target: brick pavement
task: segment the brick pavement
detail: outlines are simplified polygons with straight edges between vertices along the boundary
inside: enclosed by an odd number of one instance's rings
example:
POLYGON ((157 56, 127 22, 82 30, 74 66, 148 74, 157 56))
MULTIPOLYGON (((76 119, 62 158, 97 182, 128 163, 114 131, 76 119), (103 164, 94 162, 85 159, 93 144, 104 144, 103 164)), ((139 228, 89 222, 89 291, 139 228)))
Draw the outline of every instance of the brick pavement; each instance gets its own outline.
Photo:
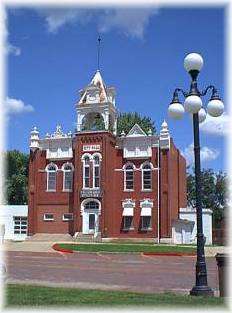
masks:
MULTIPOLYGON (((7 276, 7 282, 28 283, 51 286, 74 287, 88 289, 115 290, 123 290, 143 292, 158 292, 169 291, 181 293, 188 293, 195 281, 195 267, 196 257, 191 257, 143 256, 139 254, 112 254, 90 253, 76 253, 72 254, 52 253, 16 252, 6 252, 7 276)), ((208 278, 209 285, 218 293, 218 286, 217 267, 215 258, 207 258, 208 278)))

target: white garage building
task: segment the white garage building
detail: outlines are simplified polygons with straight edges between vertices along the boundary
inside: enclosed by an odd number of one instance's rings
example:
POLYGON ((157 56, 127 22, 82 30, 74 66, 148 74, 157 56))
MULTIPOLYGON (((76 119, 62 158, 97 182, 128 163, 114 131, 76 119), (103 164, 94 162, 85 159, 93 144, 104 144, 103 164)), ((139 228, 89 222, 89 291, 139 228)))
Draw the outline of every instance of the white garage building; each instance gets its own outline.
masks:
MULTIPOLYGON (((196 243, 197 239, 196 235, 197 235, 196 213, 196 209, 191 207, 186 207, 188 208, 180 208, 179 211, 179 218, 178 220, 174 220, 172 224, 172 239, 174 244, 187 244, 196 243)), ((203 232, 206 239, 206 244, 211 245, 212 243, 212 210, 210 209, 202 209, 203 223, 203 232)))
POLYGON ((9 240, 20 241, 24 240, 27 236, 27 227, 28 223, 27 219, 28 213, 28 206, 26 205, 0 205, 0 223, 1 239, 4 235, 4 239, 9 240))

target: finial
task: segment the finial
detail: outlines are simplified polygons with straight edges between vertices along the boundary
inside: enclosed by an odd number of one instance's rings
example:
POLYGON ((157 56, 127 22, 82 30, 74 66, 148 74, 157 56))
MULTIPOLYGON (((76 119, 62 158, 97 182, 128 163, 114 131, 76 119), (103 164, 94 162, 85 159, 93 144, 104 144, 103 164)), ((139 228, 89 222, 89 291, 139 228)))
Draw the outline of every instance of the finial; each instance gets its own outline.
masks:
POLYGON ((164 120, 161 126, 163 127, 167 127, 167 123, 165 119, 164 120))
POLYGON ((121 137, 124 137, 125 135, 124 129, 121 133, 121 137))
POLYGON ((39 133, 37 128, 38 127, 34 126, 31 132, 31 134, 38 134, 39 133))
POLYGON ((99 72, 100 68, 100 46, 101 38, 99 34, 98 41, 98 53, 97 57, 98 55, 97 62, 97 69, 99 72))

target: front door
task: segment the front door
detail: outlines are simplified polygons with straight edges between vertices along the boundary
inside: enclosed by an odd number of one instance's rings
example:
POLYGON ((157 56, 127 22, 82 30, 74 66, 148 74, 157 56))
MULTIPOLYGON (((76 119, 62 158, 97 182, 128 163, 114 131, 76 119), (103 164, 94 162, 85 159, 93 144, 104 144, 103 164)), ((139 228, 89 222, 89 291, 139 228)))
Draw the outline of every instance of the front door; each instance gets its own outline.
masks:
POLYGON ((95 226, 95 214, 90 213, 89 216, 89 230, 90 232, 94 232, 95 226))

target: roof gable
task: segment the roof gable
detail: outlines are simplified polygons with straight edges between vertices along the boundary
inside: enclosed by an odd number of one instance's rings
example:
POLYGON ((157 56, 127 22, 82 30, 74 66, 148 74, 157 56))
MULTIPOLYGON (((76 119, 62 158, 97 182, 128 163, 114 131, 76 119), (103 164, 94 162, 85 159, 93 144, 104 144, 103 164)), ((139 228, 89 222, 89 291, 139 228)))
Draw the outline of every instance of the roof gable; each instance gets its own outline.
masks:
POLYGON ((147 136, 147 135, 138 124, 135 124, 131 129, 129 132, 126 137, 134 137, 147 136))
POLYGON ((106 91, 106 87, 103 80, 99 70, 97 70, 97 71, 92 79, 90 84, 86 87, 83 93, 79 102, 80 103, 85 103, 86 101, 86 97, 88 90, 99 89, 100 93, 100 102, 105 102, 108 100, 107 97, 106 91))

